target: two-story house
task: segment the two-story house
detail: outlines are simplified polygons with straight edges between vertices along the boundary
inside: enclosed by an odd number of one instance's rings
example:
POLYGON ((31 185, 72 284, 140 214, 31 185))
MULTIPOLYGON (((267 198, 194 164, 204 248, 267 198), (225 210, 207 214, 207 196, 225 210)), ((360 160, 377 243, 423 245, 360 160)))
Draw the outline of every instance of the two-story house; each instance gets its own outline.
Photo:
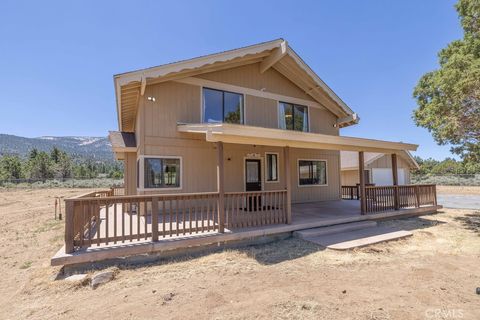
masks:
MULTIPOLYGON (((162 238, 176 237, 187 245, 218 241, 223 241, 296 230, 321 225, 321 213, 329 213, 330 225, 336 216, 345 223, 345 215, 358 221, 360 214, 428 206, 435 211, 434 186, 423 186, 419 189, 407 186, 397 186, 397 155, 418 147, 413 144, 340 136, 340 129, 357 123, 359 118, 320 78, 282 38, 242 48, 141 70, 115 75, 114 79, 119 130, 109 134, 116 158, 124 161, 125 196, 95 193, 67 200, 66 245, 64 253, 69 254, 94 245, 108 247, 121 243, 136 241, 154 242, 155 246, 172 247, 172 242, 163 245, 162 238), (359 172, 364 172, 364 152, 387 154, 392 160, 393 184, 380 189, 366 186, 360 174, 360 200, 358 205, 351 201, 346 210, 342 201, 340 150, 358 152, 359 172), (222 238, 199 238, 187 241, 180 236, 218 232, 222 238), (281 227, 268 229, 273 225, 281 227)), ((59 258, 56 263, 66 262, 59 258)))

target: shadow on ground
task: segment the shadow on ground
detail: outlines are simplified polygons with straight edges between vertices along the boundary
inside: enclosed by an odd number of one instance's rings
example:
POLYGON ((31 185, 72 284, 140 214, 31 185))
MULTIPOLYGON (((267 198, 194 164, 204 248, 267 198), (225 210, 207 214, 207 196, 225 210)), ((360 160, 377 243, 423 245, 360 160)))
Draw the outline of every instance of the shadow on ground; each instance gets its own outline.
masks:
MULTIPOLYGON (((232 251, 244 254, 263 265, 273 265, 287 261, 298 259, 319 251, 325 250, 326 248, 313 243, 285 235, 283 238, 271 239, 266 243, 251 243, 249 244, 241 243, 225 246, 212 245, 206 248, 189 248, 187 252, 173 254, 143 255, 134 257, 113 259, 105 261, 68 267, 64 267, 57 278, 61 277, 65 274, 69 274, 76 273, 88 270, 95 270, 104 269, 108 267, 115 266, 121 269, 133 269, 156 265, 162 265, 171 263, 188 261, 213 254, 225 251, 232 251)), ((433 219, 427 219, 420 217, 412 217, 402 219, 382 221, 378 224, 389 226, 408 231, 425 229, 446 223, 433 219)), ((480 223, 480 212, 478 212, 469 220, 465 220, 464 223, 479 233, 480 223)))
POLYGON ((463 215, 465 216, 455 217, 454 219, 455 221, 460 222, 461 225, 466 229, 474 232, 480 235, 480 211, 475 211, 474 213, 468 214, 463 215))

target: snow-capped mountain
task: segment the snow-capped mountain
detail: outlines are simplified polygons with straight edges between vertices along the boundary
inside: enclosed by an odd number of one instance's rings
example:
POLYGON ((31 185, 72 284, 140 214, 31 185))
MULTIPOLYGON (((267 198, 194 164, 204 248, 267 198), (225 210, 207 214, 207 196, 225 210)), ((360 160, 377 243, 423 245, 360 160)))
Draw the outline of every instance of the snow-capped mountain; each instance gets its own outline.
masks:
POLYGON ((80 136, 66 137, 60 137, 46 136, 35 138, 28 138, 4 134, 0 134, 0 155, 5 154, 17 154, 21 156, 26 156, 31 149, 36 148, 41 151, 45 151, 49 152, 54 146, 69 153, 74 158, 91 159, 105 161, 115 161, 111 149, 111 145, 107 137, 84 137, 80 136))

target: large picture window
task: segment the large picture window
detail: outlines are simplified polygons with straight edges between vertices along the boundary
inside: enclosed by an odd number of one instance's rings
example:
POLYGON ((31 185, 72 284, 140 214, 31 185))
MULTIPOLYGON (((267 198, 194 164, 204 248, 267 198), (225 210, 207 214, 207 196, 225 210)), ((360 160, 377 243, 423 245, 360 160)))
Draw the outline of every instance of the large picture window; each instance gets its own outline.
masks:
POLYGON ((235 93, 206 88, 203 88, 203 109, 204 113, 203 116, 204 122, 215 123, 220 122, 240 124, 243 124, 243 95, 235 93))
POLYGON ((280 102, 279 107, 279 127, 282 129, 300 131, 309 132, 308 123, 308 107, 304 106, 296 105, 288 103, 280 102))
POLYGON ((144 158, 144 188, 179 188, 180 186, 181 173, 180 164, 180 158, 144 158))
POLYGON ((327 185, 327 170, 326 165, 327 167, 326 161, 322 160, 298 160, 299 180, 299 186, 308 185, 327 185))
POLYGON ((278 177, 278 154, 274 153, 266 153, 266 176, 267 174, 266 181, 269 182, 276 182, 279 180, 278 177))

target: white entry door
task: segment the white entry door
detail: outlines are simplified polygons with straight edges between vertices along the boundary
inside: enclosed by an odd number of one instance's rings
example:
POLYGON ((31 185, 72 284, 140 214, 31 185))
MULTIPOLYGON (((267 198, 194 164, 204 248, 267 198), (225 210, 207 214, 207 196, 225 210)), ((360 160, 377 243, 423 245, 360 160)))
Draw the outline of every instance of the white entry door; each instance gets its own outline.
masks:
MULTIPOLYGON (((393 185, 393 178, 392 169, 388 168, 372 168, 372 182, 377 186, 386 186, 393 185)), ((406 182, 406 178, 405 171, 406 170, 399 168, 397 172, 398 172, 398 184, 403 186, 406 182)))

